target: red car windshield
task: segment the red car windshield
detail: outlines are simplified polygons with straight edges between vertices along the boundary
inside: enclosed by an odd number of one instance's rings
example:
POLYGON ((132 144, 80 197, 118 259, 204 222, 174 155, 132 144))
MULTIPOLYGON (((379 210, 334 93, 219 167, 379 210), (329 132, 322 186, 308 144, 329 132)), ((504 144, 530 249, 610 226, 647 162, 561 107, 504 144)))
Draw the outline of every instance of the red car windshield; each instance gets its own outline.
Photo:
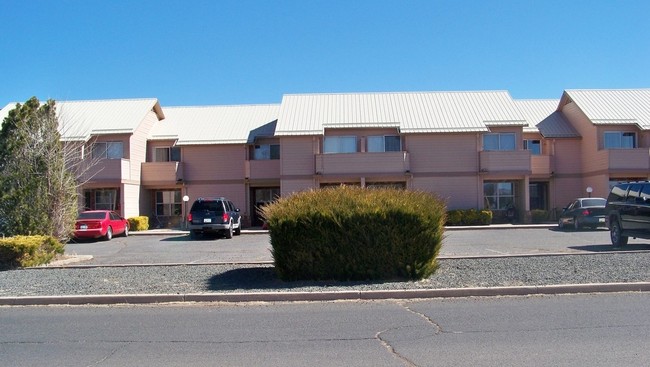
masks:
POLYGON ((96 219, 100 220, 106 218, 106 213, 104 212, 82 212, 84 213, 80 213, 78 219, 96 219))

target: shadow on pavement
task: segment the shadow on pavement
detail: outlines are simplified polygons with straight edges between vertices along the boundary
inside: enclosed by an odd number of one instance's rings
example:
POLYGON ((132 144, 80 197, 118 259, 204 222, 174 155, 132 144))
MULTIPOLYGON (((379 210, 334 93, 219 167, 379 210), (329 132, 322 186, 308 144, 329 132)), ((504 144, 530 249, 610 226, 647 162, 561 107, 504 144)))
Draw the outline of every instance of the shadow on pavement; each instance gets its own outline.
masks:
POLYGON ((267 289, 286 289, 310 287, 310 286, 322 288, 326 292, 328 287, 333 287, 350 286, 386 283, 391 281, 351 281, 347 282, 331 281, 283 281, 279 279, 273 266, 267 267, 255 267, 230 270, 216 275, 210 278, 207 285, 208 290, 213 291, 267 289))
POLYGON ((576 246, 571 246, 567 248, 583 251, 594 252, 600 252, 623 251, 635 251, 650 250, 650 244, 629 244, 625 246, 616 249, 615 250, 611 244, 596 244, 592 245, 576 246))

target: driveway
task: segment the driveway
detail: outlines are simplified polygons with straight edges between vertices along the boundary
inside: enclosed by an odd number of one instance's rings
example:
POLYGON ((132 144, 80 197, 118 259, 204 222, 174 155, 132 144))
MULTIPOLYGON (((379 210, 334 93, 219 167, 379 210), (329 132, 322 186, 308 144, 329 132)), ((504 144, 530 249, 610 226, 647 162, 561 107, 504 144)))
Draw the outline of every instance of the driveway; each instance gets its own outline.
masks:
MULTIPOLYGON (((145 235, 141 234, 115 238, 109 241, 70 243, 66 246, 66 256, 92 257, 92 259, 75 263, 82 265, 186 264, 272 262, 271 246, 269 240, 269 235, 265 233, 245 234, 228 239, 220 238, 204 238, 192 241, 187 234, 180 232, 175 234, 161 235, 145 235)), ((498 229, 453 229, 446 232, 440 257, 465 257, 484 256, 587 253, 604 252, 613 250, 609 241, 609 232, 605 229, 590 231, 558 231, 555 227, 547 228, 519 228, 513 227, 498 229)), ((622 250, 650 250, 650 241, 630 239, 630 244, 622 250)))

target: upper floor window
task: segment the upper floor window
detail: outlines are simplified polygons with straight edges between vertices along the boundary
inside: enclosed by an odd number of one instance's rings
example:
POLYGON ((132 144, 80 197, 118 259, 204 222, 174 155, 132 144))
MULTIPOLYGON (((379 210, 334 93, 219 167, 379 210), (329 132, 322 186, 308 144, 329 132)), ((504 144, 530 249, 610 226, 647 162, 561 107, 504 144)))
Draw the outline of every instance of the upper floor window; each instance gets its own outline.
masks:
POLYGON ((483 150, 515 150, 516 146, 515 139, 515 133, 491 133, 483 135, 483 150))
POLYGON ((330 153, 352 153, 357 152, 357 140, 356 136, 325 136, 324 143, 323 152, 327 154, 330 153))
POLYGON ((536 139, 527 139, 525 140, 524 141, 524 149, 528 150, 530 151, 532 155, 541 155, 541 141, 536 139))
POLYGON ((386 152, 401 151, 401 140, 399 136, 369 136, 367 139, 367 152, 386 152))
POLYGON ((275 160, 280 159, 280 144, 259 144, 254 146, 253 153, 253 160, 275 160))
POLYGON ((163 148, 155 148, 155 162, 166 162, 170 161, 179 162, 181 161, 181 151, 180 147, 165 147, 163 148))
POLYGON ((92 147, 92 159, 100 159, 104 158, 111 159, 120 159, 124 157, 123 150, 123 142, 95 142, 92 147))
POLYGON ((636 133, 632 132, 608 131, 604 133, 604 149, 629 149, 636 148, 636 133))

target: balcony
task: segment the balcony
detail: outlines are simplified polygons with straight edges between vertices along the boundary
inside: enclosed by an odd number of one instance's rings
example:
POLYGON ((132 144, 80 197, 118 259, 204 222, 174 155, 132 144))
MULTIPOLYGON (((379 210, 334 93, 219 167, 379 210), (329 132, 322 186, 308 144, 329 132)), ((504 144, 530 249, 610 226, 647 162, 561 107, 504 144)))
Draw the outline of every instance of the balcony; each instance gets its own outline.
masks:
POLYGON ((183 163, 171 161, 172 162, 143 162, 141 168, 141 183, 145 186, 158 186, 175 184, 183 180, 183 163))
POLYGON ((361 175, 368 174, 403 174, 410 169, 410 162, 409 153, 404 151, 398 152, 366 152, 350 153, 328 154, 319 154, 315 155, 315 169, 317 174, 326 175, 349 174, 361 175))
POLYGON ((261 179, 280 179, 280 159, 274 159, 272 160, 249 160, 245 161, 245 177, 252 180, 261 179))
POLYGON ((492 173, 531 174, 531 155, 529 150, 519 150, 517 151, 481 151, 479 166, 481 172, 492 173))
POLYGON ((646 171, 650 169, 650 154, 648 148, 636 148, 634 149, 619 149, 599 150, 593 157, 593 162, 596 166, 595 169, 604 169, 610 171, 646 171))
POLYGON ((532 175, 543 176, 550 176, 554 169, 552 162, 551 156, 547 155, 531 155, 531 167, 532 175))
POLYGON ((77 167, 81 182, 87 182, 115 181, 130 180, 131 178, 131 167, 130 160, 126 159, 103 159, 92 163, 84 162, 77 167))

